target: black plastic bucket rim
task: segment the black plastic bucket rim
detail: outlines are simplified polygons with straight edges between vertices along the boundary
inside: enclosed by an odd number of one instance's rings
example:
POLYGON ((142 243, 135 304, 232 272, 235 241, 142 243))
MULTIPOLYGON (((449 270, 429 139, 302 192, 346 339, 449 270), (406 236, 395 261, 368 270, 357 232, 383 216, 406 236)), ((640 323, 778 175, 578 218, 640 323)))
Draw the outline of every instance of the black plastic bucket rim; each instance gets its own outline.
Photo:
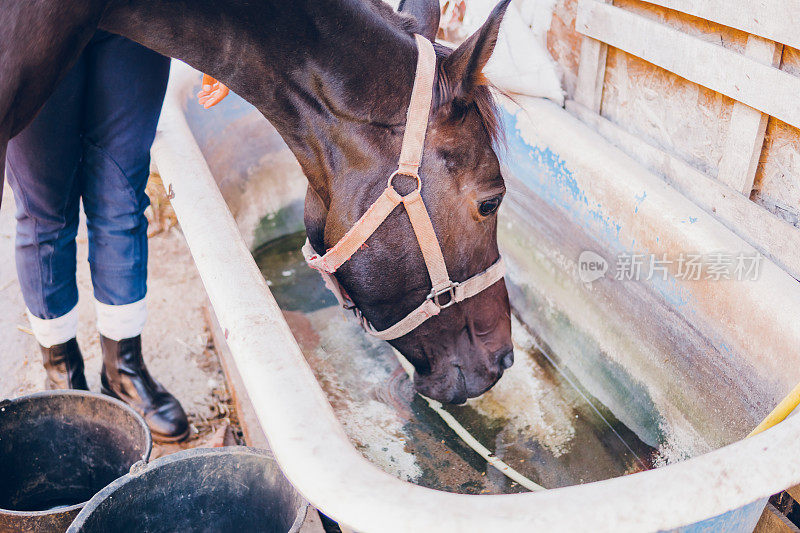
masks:
MULTIPOLYGON (((130 473, 115 480, 98 492, 85 504, 68 529, 66 533, 79 533, 94 510, 130 480, 140 476, 151 469, 166 465, 186 459, 205 455, 237 453, 262 456, 274 462, 280 468, 271 451, 247 446, 228 446, 216 448, 193 448, 179 451, 156 459, 151 462, 138 463, 132 467, 130 473)), ((287 533, 298 533, 305 520, 308 511, 309 503, 300 495, 302 503, 298 509, 294 522, 287 533)))
MULTIPOLYGON (((146 441, 145 452, 140 461, 135 462, 132 467, 141 462, 148 463, 152 448, 152 438, 149 428, 143 418, 127 404, 110 396, 89 391, 64 389, 43 391, 0 401, 0 414, 7 406, 26 401, 34 401, 61 396, 91 397, 100 400, 106 401, 122 409, 132 416, 143 428, 146 441)), ((25 517, 42 517, 53 514, 54 510, 32 511, 22 511, 0 508, 0 513, 10 516, 25 517)), ((59 513, 75 512, 82 509, 92 499, 58 509, 59 513)))

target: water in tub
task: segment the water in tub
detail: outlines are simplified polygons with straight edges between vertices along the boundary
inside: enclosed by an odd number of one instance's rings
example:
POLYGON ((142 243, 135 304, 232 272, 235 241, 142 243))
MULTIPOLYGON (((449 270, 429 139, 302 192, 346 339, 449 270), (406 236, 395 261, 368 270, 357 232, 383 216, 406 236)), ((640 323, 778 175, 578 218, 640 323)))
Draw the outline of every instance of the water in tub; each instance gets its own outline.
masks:
MULTIPOLYGON (((395 476, 427 487, 462 493, 507 493, 527 490, 505 477, 465 444, 413 390, 412 385, 388 344, 364 334, 355 320, 346 316, 326 289, 318 273, 305 266, 300 250, 306 234, 298 232, 263 245, 254 255, 304 353, 352 442, 369 460, 395 476)), ((573 377, 558 367, 557 355, 549 353, 518 321, 514 323, 515 363, 492 390, 462 406, 445 407, 477 439, 503 461, 533 481, 549 489, 614 477, 649 468, 654 450, 641 441, 594 398, 585 393, 573 377)))

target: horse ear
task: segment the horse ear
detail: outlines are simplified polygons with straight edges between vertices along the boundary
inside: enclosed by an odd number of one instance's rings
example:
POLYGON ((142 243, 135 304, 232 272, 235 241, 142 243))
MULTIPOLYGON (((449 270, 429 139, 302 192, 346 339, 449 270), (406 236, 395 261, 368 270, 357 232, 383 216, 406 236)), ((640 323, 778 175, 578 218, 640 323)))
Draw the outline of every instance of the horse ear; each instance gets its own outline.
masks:
POLYGON ((447 78, 452 98, 466 98, 475 87, 487 83, 482 71, 491 56, 496 44, 501 22, 511 0, 503 0, 498 3, 482 26, 446 58, 443 68, 447 78))
POLYGON ((439 26, 440 16, 440 6, 438 0, 401 0, 397 11, 413 16, 417 22, 417 33, 433 41, 435 40, 439 26))

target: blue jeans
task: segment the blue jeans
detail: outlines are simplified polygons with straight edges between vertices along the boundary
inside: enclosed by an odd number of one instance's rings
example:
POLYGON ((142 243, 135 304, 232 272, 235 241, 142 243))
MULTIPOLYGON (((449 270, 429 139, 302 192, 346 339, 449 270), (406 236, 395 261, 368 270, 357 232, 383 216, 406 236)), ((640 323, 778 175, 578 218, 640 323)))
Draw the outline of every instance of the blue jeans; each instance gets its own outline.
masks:
POLYGON ((77 304, 76 265, 76 239, 81 199, 87 220, 90 268, 95 298, 106 305, 121 305, 138 301, 145 297, 147 276, 147 221, 143 212, 150 202, 144 191, 149 173, 149 150, 153 141, 169 72, 169 59, 117 35, 98 32, 31 124, 8 143, 6 176, 14 192, 17 211, 16 262, 19 280, 26 305, 32 314, 43 319, 57 318, 67 313, 77 304))

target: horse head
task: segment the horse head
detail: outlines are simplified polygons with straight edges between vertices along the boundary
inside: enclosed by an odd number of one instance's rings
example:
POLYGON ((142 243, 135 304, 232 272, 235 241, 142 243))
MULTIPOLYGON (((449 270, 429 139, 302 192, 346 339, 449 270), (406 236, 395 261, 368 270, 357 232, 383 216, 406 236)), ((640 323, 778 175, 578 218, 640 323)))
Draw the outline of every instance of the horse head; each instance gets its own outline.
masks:
MULTIPOLYGON (((419 172, 422 197, 427 208, 451 280, 464 281, 486 270, 500 259, 497 242, 497 212, 506 191, 494 147, 499 128, 490 90, 482 71, 493 50, 508 0, 504 0, 496 7, 482 27, 455 50, 437 44, 433 99, 419 172)), ((443 402, 461 403, 490 389, 513 362, 509 299, 503 279, 457 304, 442 307, 439 313, 390 343, 414 365, 414 385, 420 393, 443 402)), ((387 178, 396 169, 406 119, 393 124, 353 123, 337 137, 330 159, 345 163, 321 188, 312 182, 306 200, 305 224, 311 245, 320 256, 337 243, 385 190, 387 178)), ((422 303, 431 291, 431 280, 407 211, 398 206, 349 260, 336 270, 335 277, 366 319, 378 330, 394 325, 422 303)), ((400 14, 412 21, 409 30, 433 40, 439 23, 438 0, 406 0, 400 4, 400 14)), ((408 194, 417 185, 413 177, 398 175, 392 181, 399 194, 408 194)), ((396 95, 404 110, 409 103, 412 83, 408 81, 406 91, 396 95)), ((393 76, 390 64, 382 75, 393 76)))

